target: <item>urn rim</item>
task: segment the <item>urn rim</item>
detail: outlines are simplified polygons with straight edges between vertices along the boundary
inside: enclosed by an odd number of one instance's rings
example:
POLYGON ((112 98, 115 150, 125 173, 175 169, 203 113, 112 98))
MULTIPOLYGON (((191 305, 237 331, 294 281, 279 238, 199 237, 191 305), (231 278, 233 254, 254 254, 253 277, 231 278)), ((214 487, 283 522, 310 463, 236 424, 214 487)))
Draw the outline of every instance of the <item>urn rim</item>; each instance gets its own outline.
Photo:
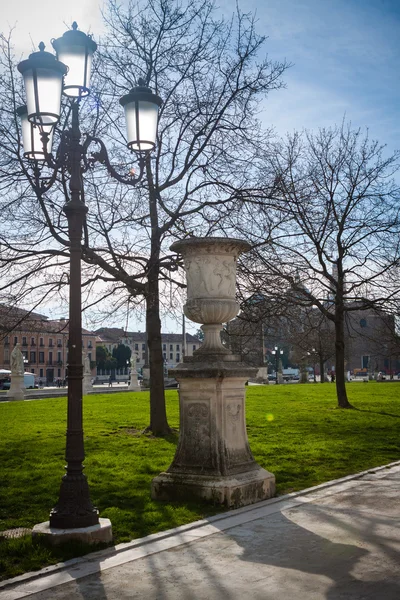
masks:
POLYGON ((228 247, 235 246, 238 253, 247 252, 251 249, 251 244, 243 239, 237 238, 213 237, 192 237, 176 241, 170 246, 170 250, 183 254, 185 249, 190 249, 210 247, 218 245, 228 247))

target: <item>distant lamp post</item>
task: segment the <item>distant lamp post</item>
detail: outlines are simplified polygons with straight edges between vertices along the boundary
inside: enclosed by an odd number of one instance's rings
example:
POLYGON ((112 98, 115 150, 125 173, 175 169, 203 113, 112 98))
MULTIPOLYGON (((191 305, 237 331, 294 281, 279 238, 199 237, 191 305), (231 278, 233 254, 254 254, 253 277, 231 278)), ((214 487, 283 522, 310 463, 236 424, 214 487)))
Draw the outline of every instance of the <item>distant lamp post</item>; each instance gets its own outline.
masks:
POLYGON ((316 363, 315 365, 316 352, 315 348, 312 348, 310 352, 307 352, 307 355, 312 359, 313 371, 313 377, 314 383, 317 383, 316 378, 316 363))
POLYGON ((276 380, 276 384, 280 383, 279 382, 278 372, 279 366, 279 361, 282 356, 284 352, 284 351, 277 346, 275 346, 274 350, 271 351, 271 353, 275 358, 275 366, 276 380))
POLYGON ((140 169, 137 178, 130 172, 128 176, 121 175, 111 166, 105 144, 99 138, 87 135, 82 143, 79 120, 79 104, 90 92, 90 76, 92 56, 97 47, 91 37, 78 30, 75 21, 71 30, 52 42, 58 57, 46 51, 42 41, 39 45, 39 51, 32 54, 18 65, 18 69, 23 76, 26 94, 26 106, 20 107, 17 112, 21 119, 22 129, 23 156, 27 159, 33 172, 34 188, 38 197, 42 198, 58 180, 61 174, 69 176, 69 189, 64 187, 66 204, 63 209, 68 222, 68 239, 65 243, 70 252, 69 338, 68 355, 68 402, 66 456, 66 473, 62 479, 58 501, 50 515, 50 528, 67 530, 91 527, 99 524, 98 510, 91 504, 87 479, 83 473, 84 447, 83 439, 82 392, 83 367, 82 362, 81 275, 82 233, 88 209, 84 202, 83 175, 97 162, 103 164, 110 175, 119 181, 134 186, 142 179, 149 152, 155 147, 158 115, 161 99, 139 80, 139 85, 121 99, 125 112, 128 137, 127 146, 136 151, 140 169), (71 126, 61 131, 59 146, 54 158, 51 152, 53 132, 60 118, 62 93, 66 96, 70 106, 71 126), (88 156, 90 144, 96 144, 101 150, 88 156), (40 175, 46 166, 45 177, 40 175))

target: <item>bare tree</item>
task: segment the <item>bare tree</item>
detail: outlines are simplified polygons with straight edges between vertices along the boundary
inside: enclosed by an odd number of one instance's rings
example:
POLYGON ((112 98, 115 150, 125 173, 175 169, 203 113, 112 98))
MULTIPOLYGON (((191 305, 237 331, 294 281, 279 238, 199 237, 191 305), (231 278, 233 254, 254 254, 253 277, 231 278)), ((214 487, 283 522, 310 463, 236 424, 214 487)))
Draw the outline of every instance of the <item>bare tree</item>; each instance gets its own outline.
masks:
MULTIPOLYGON (((94 166, 85 173, 85 201, 89 208, 82 245, 83 287, 89 307, 108 298, 114 309, 129 299, 131 307, 145 300, 151 377, 149 428, 157 435, 169 432, 165 409, 161 342, 160 297, 164 285, 183 285, 175 276, 176 258, 167 251, 173 238, 191 235, 206 235, 218 230, 222 221, 242 199, 253 183, 254 165, 261 160, 268 136, 256 119, 259 103, 269 91, 282 87, 281 77, 287 66, 285 62, 276 63, 259 57, 266 38, 257 35, 253 18, 238 11, 229 22, 216 18, 213 3, 208 0, 196 0, 182 4, 171 0, 145 0, 131 3, 124 8, 110 0, 105 17, 107 33, 100 44, 95 69, 95 92, 82 107, 83 129, 91 133, 86 144, 101 135, 115 168, 112 179, 102 167, 94 166), (122 176, 132 172, 132 163, 126 153, 122 117, 116 110, 117 98, 136 84, 141 77, 163 98, 156 153, 146 159, 144 179, 139 187, 122 184, 122 176)), ((62 209, 65 199, 68 172, 59 172, 50 193, 43 193, 43 184, 50 175, 45 168, 31 170, 22 158, 15 108, 21 101, 21 93, 15 80, 10 46, 6 43, 3 56, 3 72, 9 94, 0 115, 1 130, 8 133, 1 148, 0 179, 2 219, 0 268, 7 273, 2 294, 11 294, 15 303, 34 293, 40 297, 39 287, 62 295, 62 284, 68 282, 68 273, 64 271, 68 258, 67 224, 62 209)), ((101 146, 94 155, 98 162, 109 164, 101 146)))
POLYGON ((335 334, 336 387, 339 407, 350 408, 345 386, 345 315, 366 308, 395 306, 400 297, 400 283, 397 275, 400 256, 400 241, 399 188, 393 177, 399 169, 399 152, 385 158, 383 147, 359 131, 344 125, 330 129, 323 129, 316 133, 295 134, 276 146, 275 153, 268 156, 266 169, 275 171, 275 184, 252 198, 253 204, 246 204, 234 224, 254 243, 253 257, 249 257, 247 267, 248 285, 255 281, 257 288, 270 286, 273 281, 278 295, 286 294, 289 288, 296 294, 296 300, 317 308, 326 319, 333 323, 335 334))

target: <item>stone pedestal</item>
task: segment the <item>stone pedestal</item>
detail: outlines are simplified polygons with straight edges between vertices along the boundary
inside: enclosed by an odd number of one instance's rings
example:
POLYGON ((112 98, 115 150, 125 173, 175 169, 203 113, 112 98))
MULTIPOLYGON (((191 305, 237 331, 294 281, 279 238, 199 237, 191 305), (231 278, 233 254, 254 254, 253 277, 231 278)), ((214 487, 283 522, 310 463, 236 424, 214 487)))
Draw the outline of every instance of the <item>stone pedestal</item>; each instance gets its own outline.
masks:
POLYGON ((234 507, 242 506, 272 497, 275 493, 275 477, 256 463, 253 457, 248 443, 245 420, 245 382, 250 377, 254 377, 256 370, 233 360, 217 360, 209 363, 197 362, 190 356, 171 373, 179 383, 180 413, 180 437, 175 457, 167 472, 162 473, 152 481, 152 498, 164 500, 185 500, 201 498, 214 503, 234 507))
POLYGON ((258 368, 255 380, 256 380, 257 383, 269 384, 268 373, 268 367, 264 366, 258 368))
POLYGON ((130 382, 128 388, 131 391, 140 391, 141 389, 137 376, 137 372, 135 371, 136 372, 131 372, 130 377, 130 382))
POLYGON ((91 374, 87 374, 85 373, 83 378, 82 385, 82 391, 83 395, 89 394, 89 393, 93 391, 92 379, 92 375, 91 374))
POLYGON ((7 393, 7 398, 10 400, 24 400, 25 392, 24 375, 15 374, 11 374, 11 380, 10 389, 7 393))

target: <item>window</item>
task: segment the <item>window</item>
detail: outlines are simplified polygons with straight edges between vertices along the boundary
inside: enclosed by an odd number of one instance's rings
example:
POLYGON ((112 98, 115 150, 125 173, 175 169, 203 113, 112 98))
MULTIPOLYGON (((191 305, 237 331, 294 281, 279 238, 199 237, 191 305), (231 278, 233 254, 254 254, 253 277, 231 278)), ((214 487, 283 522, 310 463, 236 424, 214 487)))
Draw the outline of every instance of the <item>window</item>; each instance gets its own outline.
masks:
POLYGON ((35 342, 35 338, 33 337, 31 337, 31 346, 35 346, 36 345, 35 342))
POLYGON ((176 355, 176 361, 179 362, 180 360, 180 355, 178 352, 176 355))
POLYGON ((52 365, 53 361, 53 353, 51 352, 49 352, 48 359, 49 357, 48 363, 49 361, 49 365, 52 365))
POLYGON ((197 350, 196 349, 196 345, 193 345, 193 351, 197 350))
POLYGON ((145 360, 146 356, 145 352, 143 352, 142 355, 142 360, 145 360))
POLYGON ((43 369, 40 369, 39 374, 40 377, 43 377, 43 369))
POLYGON ((146 347, 145 343, 142 343, 142 351, 145 351, 146 347))
POLYGON ((18 342, 18 338, 16 335, 14 338, 14 344, 15 346, 18 342))
POLYGON ((90 339, 88 342, 88 348, 92 348, 92 342, 90 339))
POLYGON ((30 361, 31 363, 35 363, 36 361, 36 353, 35 351, 31 351, 30 354, 30 361))
POLYGON ((9 350, 8 348, 4 350, 4 360, 9 361, 9 350))
POLYGON ((53 339, 51 338, 49 338, 49 347, 52 347, 53 345, 53 339))
POLYGON ((136 342, 134 346, 135 351, 138 351, 139 350, 139 346, 136 342))
POLYGON ((90 353, 88 353, 88 357, 91 362, 92 360, 92 354, 90 353))
POLYGON ((40 337, 39 345, 43 347, 44 346, 44 342, 43 337, 40 337))
POLYGON ((170 344, 170 349, 169 347, 170 351, 173 351, 173 344, 170 344))
POLYGON ((180 350, 180 344, 176 344, 176 351, 179 352, 180 350))
POLYGON ((166 344, 163 344, 162 347, 163 351, 166 351, 166 344))
POLYGON ((170 353, 169 357, 171 361, 172 359, 173 361, 173 353, 170 353))
POLYGON ((4 344, 7 345, 9 344, 9 336, 6 336, 4 339, 4 344))
POLYGON ((60 367, 57 371, 57 377, 61 377, 61 370, 60 367))
POLYGON ((35 373, 35 369, 31 369, 31 373, 34 374, 35 373))
POLYGON ((61 363, 62 361, 62 354, 59 350, 59 352, 57 352, 57 362, 61 363))
POLYGON ((44 352, 39 352, 39 363, 44 363, 44 352))
POLYGON ((163 359, 166 360, 166 352, 163 352, 163 359))
POLYGON ((27 346, 27 338, 24 336, 22 339, 22 344, 23 346, 27 346))
POLYGON ((60 347, 62 346, 62 340, 63 339, 59 338, 57 340, 57 346, 60 347))

